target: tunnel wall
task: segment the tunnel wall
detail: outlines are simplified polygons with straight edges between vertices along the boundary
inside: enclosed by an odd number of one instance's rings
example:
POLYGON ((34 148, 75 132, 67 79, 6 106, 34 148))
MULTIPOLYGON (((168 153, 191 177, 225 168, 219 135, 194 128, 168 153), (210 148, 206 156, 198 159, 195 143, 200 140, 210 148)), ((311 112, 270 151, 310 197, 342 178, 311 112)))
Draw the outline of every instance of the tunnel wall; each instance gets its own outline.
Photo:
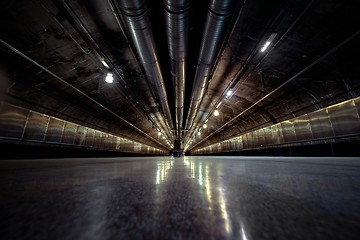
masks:
POLYGON ((0 143, 12 149, 14 148, 10 144, 36 146, 41 148, 53 146, 60 147, 65 151, 66 148, 86 150, 107 151, 144 154, 161 155, 167 154, 165 151, 125 138, 70 122, 16 106, 1 101, 0 106, 0 143))
MULTIPOLYGON (((207 154, 211 154, 223 152, 233 152, 253 150, 253 153, 259 152, 263 149, 274 148, 287 148, 312 145, 321 145, 340 142, 353 141, 357 142, 360 138, 360 97, 340 103, 279 123, 234 137, 218 143, 210 145, 206 147, 190 151, 191 155, 207 154)), ((359 156, 360 150, 354 149, 359 156)))

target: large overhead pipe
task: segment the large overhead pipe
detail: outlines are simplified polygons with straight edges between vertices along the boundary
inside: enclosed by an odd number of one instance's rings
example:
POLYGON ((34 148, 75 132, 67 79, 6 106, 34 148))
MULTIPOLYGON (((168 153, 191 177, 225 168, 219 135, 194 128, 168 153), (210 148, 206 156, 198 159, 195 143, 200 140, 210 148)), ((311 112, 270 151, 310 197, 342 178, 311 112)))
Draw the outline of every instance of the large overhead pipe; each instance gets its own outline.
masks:
POLYGON ((175 109, 177 138, 179 139, 181 135, 181 130, 183 126, 184 97, 185 89, 185 68, 186 62, 187 48, 188 34, 189 18, 190 0, 163 0, 164 4, 166 25, 168 44, 169 51, 169 55, 171 59, 171 72, 173 80, 175 100, 175 109))
POLYGON ((158 102, 165 117, 165 123, 170 131, 173 127, 173 125, 163 78, 163 77, 161 72, 154 40, 147 8, 144 0, 119 0, 118 3, 131 37, 136 48, 150 84, 155 94, 157 94, 158 102))
POLYGON ((207 17, 203 34, 199 58, 198 59, 198 64, 193 85, 189 110, 186 122, 186 129, 189 130, 191 129, 198 111, 201 102, 204 95, 206 86, 210 76, 212 69, 221 47, 224 39, 230 17, 235 6, 235 0, 211 0, 208 7, 207 17))

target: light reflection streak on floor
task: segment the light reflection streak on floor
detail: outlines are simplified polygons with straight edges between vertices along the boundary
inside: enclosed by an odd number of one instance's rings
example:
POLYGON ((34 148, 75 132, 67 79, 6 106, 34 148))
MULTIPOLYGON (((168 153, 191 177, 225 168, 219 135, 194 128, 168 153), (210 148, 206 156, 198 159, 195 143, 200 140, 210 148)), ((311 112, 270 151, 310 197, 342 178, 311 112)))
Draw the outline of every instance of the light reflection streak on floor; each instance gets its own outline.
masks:
POLYGON ((199 164, 198 175, 198 182, 201 187, 203 185, 203 181, 202 168, 202 163, 199 164))
POLYGON ((209 167, 207 164, 205 167, 205 182, 206 194, 208 201, 208 203, 209 207, 208 207, 211 212, 212 209, 212 200, 211 191, 210 187, 211 187, 210 183, 209 174, 209 167))
POLYGON ((156 182, 156 184, 160 184, 167 180, 168 175, 169 171, 173 166, 174 162, 173 158, 172 160, 162 161, 157 164, 156 182))
POLYGON ((230 234, 231 230, 231 222, 229 218, 226 205, 226 201, 224 191, 224 189, 221 182, 218 190, 219 192, 219 202, 222 215, 223 218, 225 222, 225 229, 227 234, 230 234))
POLYGON ((248 240, 247 236, 246 236, 244 228, 241 226, 241 234, 242 240, 248 240))
MULTIPOLYGON (((218 202, 213 203, 213 194, 216 193, 211 187, 209 175, 209 167, 208 163, 205 163, 205 184, 207 199, 208 199, 209 209, 211 211, 213 210, 213 206, 216 206, 220 208, 221 214, 225 224, 225 230, 227 234, 230 234, 231 230, 231 221, 229 218, 227 209, 226 204, 226 197, 224 191, 223 182, 222 184, 221 178, 217 177, 217 178, 213 180, 216 180, 218 186, 214 188, 218 190, 218 202)), ((195 165, 195 161, 191 159, 189 160, 185 158, 184 162, 186 167, 190 167, 191 174, 191 178, 195 178, 195 174, 196 170, 195 167, 198 167, 198 173, 199 173, 197 177, 198 179, 199 185, 202 186, 202 163, 197 162, 195 165)), ((217 171, 217 176, 221 175, 219 168, 217 171)))

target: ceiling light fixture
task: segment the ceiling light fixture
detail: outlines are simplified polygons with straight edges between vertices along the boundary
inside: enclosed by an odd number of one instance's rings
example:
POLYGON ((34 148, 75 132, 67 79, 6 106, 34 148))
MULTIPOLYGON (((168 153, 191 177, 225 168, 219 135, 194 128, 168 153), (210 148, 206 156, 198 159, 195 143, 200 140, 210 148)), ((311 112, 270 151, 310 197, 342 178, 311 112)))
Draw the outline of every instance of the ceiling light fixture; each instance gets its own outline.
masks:
POLYGON ((222 102, 219 102, 216 107, 216 108, 220 108, 218 107, 220 106, 222 102))
POLYGON ((219 116, 219 111, 217 110, 214 111, 214 116, 219 116))
POLYGON ((270 41, 267 41, 263 46, 260 51, 263 52, 266 50, 271 43, 270 41))
POLYGON ((113 79, 113 74, 111 73, 107 73, 106 77, 105 78, 105 82, 109 83, 113 83, 114 77, 113 79))
POLYGON ((229 98, 231 96, 232 92, 232 90, 228 90, 226 93, 226 98, 229 98))
POLYGON ((200 136, 201 134, 200 130, 198 133, 197 131, 197 135, 200 136))
POLYGON ((206 123, 205 125, 204 123, 203 128, 206 129, 207 127, 206 123))
POLYGON ((204 123, 207 123, 209 119, 206 119, 204 123))
POLYGON ((158 132, 158 136, 162 135, 162 133, 160 132, 158 132))
POLYGON ((110 69, 109 65, 108 65, 104 59, 102 59, 101 62, 107 69, 110 69))
POLYGON ((266 51, 269 46, 274 39, 276 37, 277 33, 272 33, 266 42, 260 50, 260 52, 262 52, 266 51))

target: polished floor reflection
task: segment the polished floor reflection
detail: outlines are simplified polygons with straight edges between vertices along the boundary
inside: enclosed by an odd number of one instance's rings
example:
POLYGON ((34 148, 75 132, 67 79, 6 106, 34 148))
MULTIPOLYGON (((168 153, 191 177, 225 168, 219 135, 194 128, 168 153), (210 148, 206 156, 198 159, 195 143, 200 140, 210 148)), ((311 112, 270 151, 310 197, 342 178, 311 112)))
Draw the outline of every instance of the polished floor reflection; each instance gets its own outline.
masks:
POLYGON ((285 158, 263 157, 185 157, 181 158, 163 157, 138 158, 70 159, 0 161, 0 207, 0 239, 181 239, 358 239, 360 235, 360 159, 352 158, 285 158))

